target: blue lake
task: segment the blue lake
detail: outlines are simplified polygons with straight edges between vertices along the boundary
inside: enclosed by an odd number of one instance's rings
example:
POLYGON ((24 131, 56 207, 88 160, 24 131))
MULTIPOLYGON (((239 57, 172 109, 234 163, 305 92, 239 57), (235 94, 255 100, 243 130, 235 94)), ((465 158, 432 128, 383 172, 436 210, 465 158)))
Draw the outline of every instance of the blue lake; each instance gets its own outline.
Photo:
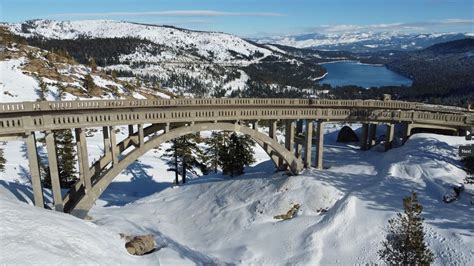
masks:
POLYGON ((324 78, 318 82, 322 84, 329 84, 333 87, 349 85, 357 85, 365 88, 387 86, 409 86, 412 84, 412 80, 406 77, 388 69, 385 66, 361 64, 357 62, 335 62, 333 63, 326 63, 321 65, 327 69, 328 73, 325 78, 324 78))

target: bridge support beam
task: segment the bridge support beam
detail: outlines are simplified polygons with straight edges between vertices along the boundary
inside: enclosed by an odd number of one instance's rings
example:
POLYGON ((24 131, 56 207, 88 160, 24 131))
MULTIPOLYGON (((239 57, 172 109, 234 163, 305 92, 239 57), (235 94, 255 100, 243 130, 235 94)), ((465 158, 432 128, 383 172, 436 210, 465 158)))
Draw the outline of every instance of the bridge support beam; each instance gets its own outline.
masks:
POLYGON ((54 136, 54 132, 48 131, 45 137, 46 141, 46 145, 48 156, 49 169, 50 173, 51 184, 53 195, 54 208, 57 211, 63 212, 64 207, 62 198, 60 182, 59 176, 59 172, 57 160, 56 145, 54 136))
POLYGON ((316 160, 316 164, 315 162, 316 168, 321 170, 323 169, 323 165, 324 139, 324 122, 320 121, 318 121, 317 128, 317 143, 316 160))
POLYGON ((76 142, 78 159, 79 167, 79 177, 81 181, 84 184, 86 195, 88 191, 90 191, 92 186, 90 173, 89 172, 89 165, 87 145, 85 131, 81 128, 77 128, 75 129, 76 137, 76 142))
POLYGON ((312 157, 312 147, 313 129, 314 125, 312 120, 307 120, 306 122, 306 126, 305 145, 305 150, 304 165, 306 168, 310 168, 311 167, 312 157))
POLYGON ((139 143, 139 147, 142 147, 144 144, 144 133, 143 124, 138 124, 138 131, 139 143))
POLYGON ((362 129, 360 141, 360 146, 361 150, 367 150, 368 148, 368 138, 369 124, 365 123, 362 125, 362 129))
MULTIPOLYGON (((297 120, 296 125, 296 136, 298 136, 299 137, 303 135, 303 120, 297 120)), ((301 143, 297 143, 295 151, 295 154, 297 158, 302 158, 303 149, 303 145, 301 143)))
MULTIPOLYGON (((282 166, 283 162, 283 158, 282 158, 275 153, 268 145, 269 144, 264 144, 264 148, 267 154, 269 154, 271 158, 274 162, 278 169, 282 166)), ((273 121, 268 121, 270 122, 269 127, 269 137, 275 140, 277 140, 277 131, 278 121, 276 120, 271 120, 273 121)))
POLYGON ((405 143, 408 139, 411 134, 411 127, 410 123, 406 122, 403 122, 402 144, 406 144, 405 143))
POLYGON ((110 138, 109 128, 108 126, 104 126, 102 130, 103 134, 103 138, 104 154, 106 156, 108 156, 111 151, 110 138))
POLYGON ((285 130, 285 147, 288 151, 289 150, 293 155, 295 151, 294 143, 295 144, 294 140, 295 138, 295 129, 296 123, 293 121, 286 121, 285 130))
POLYGON ((368 149, 372 148, 376 143, 377 125, 378 124, 370 124, 369 127, 368 145, 368 149))
POLYGON ((110 133, 110 146, 111 150, 112 160, 113 165, 119 164, 118 163, 118 152, 119 152, 116 140, 115 126, 111 126, 109 127, 110 133))
POLYGON ((393 124, 387 124, 386 126, 385 143, 385 151, 387 151, 392 148, 393 144, 394 137, 395 131, 395 125, 393 124))
POLYGON ((34 202, 35 206, 43 208, 44 206, 44 202, 42 186, 40 177, 40 173, 38 157, 36 143, 35 132, 28 132, 25 141, 26 142, 29 165, 32 185, 34 197, 34 202))

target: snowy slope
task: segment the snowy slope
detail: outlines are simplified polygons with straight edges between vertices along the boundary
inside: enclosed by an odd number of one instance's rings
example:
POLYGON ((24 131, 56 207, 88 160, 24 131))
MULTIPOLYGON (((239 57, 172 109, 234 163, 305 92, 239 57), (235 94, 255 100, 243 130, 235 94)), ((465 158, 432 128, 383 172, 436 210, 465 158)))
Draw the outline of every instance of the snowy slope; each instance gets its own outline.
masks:
POLYGON ((26 37, 37 36, 54 39, 76 39, 81 37, 104 38, 115 38, 132 37, 149 40, 157 44, 175 49, 180 49, 191 50, 195 48, 198 54, 204 57, 214 56, 214 61, 220 62, 232 60, 236 58, 231 53, 232 51, 245 56, 251 56, 257 53, 262 53, 258 58, 264 58, 272 53, 270 50, 256 46, 238 37, 233 35, 215 32, 203 32, 193 31, 171 27, 105 20, 65 21, 35 20, 26 22, 23 27, 21 23, 8 25, 12 32, 26 37))
POLYGON ((11 33, 27 38, 31 45, 51 50, 53 46, 57 50, 63 49, 85 65, 93 57, 101 69, 110 72, 114 71, 119 77, 136 77, 143 83, 151 84, 178 95, 203 96, 220 95, 222 88, 229 94, 233 91, 248 88, 247 81, 253 81, 263 84, 272 83, 284 86, 289 82, 301 84, 300 80, 305 80, 312 85, 311 74, 304 74, 299 78, 292 72, 315 73, 320 77, 325 71, 322 67, 297 59, 291 55, 273 46, 264 46, 227 33, 194 31, 172 27, 106 20, 64 21, 31 20, 21 23, 0 23, 11 33), (263 79, 258 72, 270 68, 270 62, 288 70, 281 73, 288 73, 283 82, 281 75, 272 73, 269 78, 263 79), (103 51, 102 46, 110 47, 107 51, 103 51), (74 47, 84 47, 79 49, 74 47))
MULTIPOLYGON (((306 170, 300 176, 288 177, 276 172, 268 158, 260 148, 256 148, 258 162, 247 169, 244 176, 232 179, 217 174, 193 179, 184 186, 172 187, 173 174, 167 172, 160 155, 165 147, 149 152, 119 176, 91 211, 95 230, 103 230, 97 235, 117 246, 116 236, 120 233, 132 234, 153 233, 161 249, 142 258, 139 263, 184 264, 206 264, 235 263, 240 265, 297 264, 311 265, 380 263, 376 254, 384 237, 387 220, 402 210, 402 198, 415 190, 424 206, 425 227, 427 241, 434 252, 436 265, 468 265, 473 263, 474 225, 472 217, 474 206, 470 205, 468 193, 473 193, 474 187, 468 186, 459 201, 449 204, 441 202, 442 196, 465 177, 456 154, 457 146, 467 142, 461 137, 449 137, 430 134, 413 135, 405 145, 382 154, 376 146, 370 151, 360 151, 356 145, 338 144, 335 140, 340 125, 328 125, 326 129, 325 160, 326 170, 306 170), (296 202, 302 206, 295 219, 283 222, 272 219, 276 215, 285 213, 296 202)), ((43 211, 17 202, 4 188, 0 193, 7 204, 3 210, 17 209, 8 221, 0 220, 0 228, 8 228, 8 235, 21 235, 29 226, 23 222, 14 227, 11 222, 24 217, 23 211, 42 214, 40 224, 55 223, 58 218, 60 223, 81 228, 92 225, 49 211, 43 211)), ((26 158, 15 152, 13 146, 5 150, 7 158, 14 158, 15 162, 7 165, 8 177, 0 173, 0 184, 20 198, 28 195, 28 184, 19 176, 21 172, 15 164, 26 165, 26 158), (16 173, 17 183, 12 183, 16 173)), ((80 234, 74 229, 62 229, 57 232, 62 236, 74 236, 77 241, 100 241, 88 234, 80 234)), ((91 159, 100 155, 101 139, 98 135, 88 138, 91 159)), ((52 247, 44 254, 30 256, 45 262, 53 260, 58 250, 52 247)), ((19 240, 9 240, 9 248, 19 247, 23 242, 19 240)), ((21 255, 8 255, 8 262, 22 261, 21 255)), ((38 254, 43 247, 31 244, 31 254, 38 254)), ((109 257, 95 253, 96 262, 108 261, 109 257)), ((3 246, 0 250, 0 258, 9 251, 3 246)), ((119 249, 115 258, 122 258, 119 249)), ((125 137, 125 133, 120 133, 119 138, 125 137)))

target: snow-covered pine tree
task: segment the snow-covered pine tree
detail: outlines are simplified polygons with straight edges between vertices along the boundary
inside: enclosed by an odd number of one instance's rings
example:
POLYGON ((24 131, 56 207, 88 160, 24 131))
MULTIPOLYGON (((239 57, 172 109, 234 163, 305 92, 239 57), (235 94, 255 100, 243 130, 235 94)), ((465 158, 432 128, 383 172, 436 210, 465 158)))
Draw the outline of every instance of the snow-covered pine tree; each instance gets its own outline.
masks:
POLYGON ((404 209, 404 213, 398 213, 396 218, 390 219, 388 227, 389 231, 383 244, 383 248, 378 253, 380 258, 390 265, 428 265, 434 261, 433 254, 424 241, 423 218, 421 217, 422 205, 418 202, 416 193, 413 191, 411 195, 403 199, 404 209))
POLYGON ((240 175, 244 173, 244 166, 255 162, 253 151, 254 142, 251 138, 246 135, 239 135, 236 133, 232 133, 228 139, 224 141, 224 146, 221 150, 219 156, 220 160, 220 164, 225 175, 229 175, 233 177, 240 175))
POLYGON ((84 76, 84 79, 83 86, 89 93, 93 91, 94 90, 96 86, 92 77, 90 74, 88 74, 84 76))

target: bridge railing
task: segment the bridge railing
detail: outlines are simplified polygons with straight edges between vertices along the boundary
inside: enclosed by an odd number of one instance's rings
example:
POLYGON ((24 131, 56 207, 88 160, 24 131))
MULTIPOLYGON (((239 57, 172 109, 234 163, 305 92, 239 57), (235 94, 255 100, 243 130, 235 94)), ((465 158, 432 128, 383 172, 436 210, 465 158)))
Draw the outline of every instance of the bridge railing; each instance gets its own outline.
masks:
POLYGON ((180 107, 191 106, 260 106, 264 107, 269 106, 313 107, 342 108, 373 108, 390 109, 413 110, 424 110, 444 112, 466 112, 462 108, 446 107, 438 108, 428 105, 418 103, 398 101, 358 100, 341 100, 319 99, 292 99, 270 98, 265 99, 255 98, 187 98, 185 99, 159 99, 143 100, 139 99, 125 100, 88 100, 66 101, 31 102, 9 103, 0 103, 0 113, 32 112, 43 111, 77 110, 100 109, 140 108, 180 107))
MULTIPOLYGON (((472 115, 460 114, 441 113, 425 111, 399 110, 339 108, 299 108, 283 107, 279 108, 269 107, 264 108, 260 107, 252 108, 228 106, 224 108, 216 108, 212 107, 195 109, 166 109, 156 108, 138 109, 131 112, 125 109, 117 110, 103 110, 92 112, 69 113, 57 112, 50 113, 0 118, 0 135, 5 135, 44 130, 51 130, 82 127, 98 127, 108 125, 124 125, 140 123, 161 123, 213 121, 227 121, 267 119, 271 120, 292 119, 320 119, 329 121, 380 122, 406 122, 423 123, 461 127, 472 127, 472 115)), ((89 101, 87 106, 92 105, 89 101)))

